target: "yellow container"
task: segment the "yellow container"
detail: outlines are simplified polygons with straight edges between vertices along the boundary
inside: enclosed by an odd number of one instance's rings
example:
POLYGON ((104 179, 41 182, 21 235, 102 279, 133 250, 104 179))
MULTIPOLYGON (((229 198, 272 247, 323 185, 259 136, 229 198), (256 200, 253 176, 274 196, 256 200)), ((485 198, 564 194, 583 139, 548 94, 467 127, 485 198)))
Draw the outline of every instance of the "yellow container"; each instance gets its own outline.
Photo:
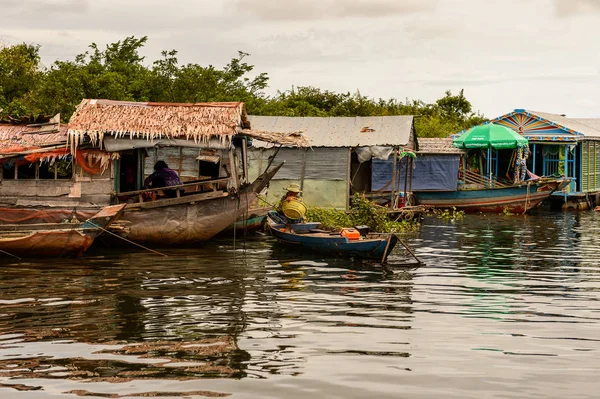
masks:
POLYGON ((285 200, 282 205, 282 210, 285 216, 290 219, 295 220, 302 218, 306 213, 307 209, 303 202, 295 200, 290 200, 292 201, 285 200))

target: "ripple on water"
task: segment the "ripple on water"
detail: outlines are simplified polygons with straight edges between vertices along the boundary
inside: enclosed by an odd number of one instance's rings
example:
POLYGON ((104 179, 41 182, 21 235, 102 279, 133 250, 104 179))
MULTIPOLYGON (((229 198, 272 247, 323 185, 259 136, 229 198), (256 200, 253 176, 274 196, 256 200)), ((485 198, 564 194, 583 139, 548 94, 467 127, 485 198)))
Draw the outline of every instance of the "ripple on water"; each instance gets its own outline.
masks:
POLYGON ((191 249, 160 249, 168 259, 139 251, 94 249, 86 258, 3 263, 0 269, 0 395, 40 397, 35 394, 70 397, 74 395, 110 397, 140 396, 219 397, 357 397, 482 398, 595 397, 598 349, 600 266, 597 255, 600 215, 591 213, 523 216, 475 215, 451 222, 427 218, 419 233, 407 240, 424 262, 422 267, 406 266, 401 249, 391 254, 389 267, 313 254, 290 252, 265 236, 244 241, 219 240, 191 249))

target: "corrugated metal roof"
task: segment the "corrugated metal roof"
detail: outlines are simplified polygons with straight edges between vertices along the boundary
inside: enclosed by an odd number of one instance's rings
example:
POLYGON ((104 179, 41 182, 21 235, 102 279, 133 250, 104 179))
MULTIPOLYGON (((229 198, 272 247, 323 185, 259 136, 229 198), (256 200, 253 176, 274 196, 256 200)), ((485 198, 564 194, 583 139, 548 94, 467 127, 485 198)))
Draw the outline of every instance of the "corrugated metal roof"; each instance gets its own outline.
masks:
POLYGON ((0 151, 5 154, 29 148, 35 148, 64 143, 66 144, 67 140, 67 125, 61 125, 58 130, 53 126, 29 126, 22 124, 0 124, 0 151))
POLYGON ((418 154, 462 154, 466 152, 466 151, 453 146, 453 138, 418 138, 418 154))
POLYGON ((593 134, 595 133, 590 132, 590 134, 586 134, 586 137, 600 137, 600 118, 574 118, 570 119, 580 124, 585 125, 597 131, 597 133, 593 134))
MULTIPOLYGON (((309 141, 311 147, 338 147, 379 146, 393 145, 408 146, 412 144, 413 116, 350 117, 289 117, 267 116, 248 116, 252 129, 274 132, 281 132, 285 133, 301 131, 309 141)), ((261 143, 252 143, 255 147, 268 146, 261 143)))
POLYGON ((525 110, 528 112, 539 117, 547 120, 553 123, 581 134, 587 137, 600 137, 600 130, 589 125, 579 122, 579 120, 575 118, 569 118, 565 116, 557 114, 535 111, 529 110, 525 110))

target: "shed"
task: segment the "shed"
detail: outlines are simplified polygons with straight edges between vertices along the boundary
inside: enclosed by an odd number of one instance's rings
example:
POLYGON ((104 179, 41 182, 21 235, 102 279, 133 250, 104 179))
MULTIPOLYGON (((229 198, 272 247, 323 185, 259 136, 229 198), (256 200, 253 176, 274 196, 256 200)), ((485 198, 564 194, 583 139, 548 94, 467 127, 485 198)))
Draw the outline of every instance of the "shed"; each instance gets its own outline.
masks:
POLYGON ((343 209, 348 208, 351 195, 355 192, 363 192, 368 193, 372 191, 373 166, 373 157, 388 159, 394 149, 403 148, 414 150, 416 145, 413 116, 345 117, 300 117, 248 116, 253 129, 280 132, 302 132, 309 142, 311 148, 300 148, 292 146, 275 147, 255 140, 249 153, 250 173, 256 177, 270 161, 277 162, 282 160, 286 163, 271 183, 268 198, 268 202, 275 202, 284 192, 286 186, 293 182, 299 183, 302 188, 304 197, 307 203, 313 206, 333 207, 343 209))

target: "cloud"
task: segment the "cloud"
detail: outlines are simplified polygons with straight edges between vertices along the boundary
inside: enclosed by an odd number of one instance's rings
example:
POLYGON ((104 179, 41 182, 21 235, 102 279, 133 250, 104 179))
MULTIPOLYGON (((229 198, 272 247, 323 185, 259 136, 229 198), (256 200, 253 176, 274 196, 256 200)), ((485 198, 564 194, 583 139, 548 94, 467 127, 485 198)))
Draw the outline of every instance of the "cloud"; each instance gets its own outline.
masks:
POLYGON ((584 70, 564 71, 557 73, 529 74, 521 74, 511 75, 507 74, 501 75, 494 75, 478 76, 455 74, 452 76, 445 78, 422 81, 422 83, 430 85, 446 87, 451 86, 485 86, 493 84, 499 84, 513 82, 525 82, 529 83, 534 82, 586 83, 599 79, 600 74, 597 71, 591 70, 584 70))
POLYGON ((48 14, 59 13, 68 13, 83 14, 89 12, 89 5, 88 0, 30 0, 26 1, 16 0, 0 0, 0 3, 4 12, 8 12, 13 11, 19 13, 24 12, 28 14, 33 13, 44 13, 48 14))
POLYGON ((596 0, 554 0, 555 12, 560 17, 567 17, 579 14, 600 13, 600 1, 596 0))
POLYGON ((236 12, 253 14, 260 19, 277 21, 286 20, 318 20, 355 17, 370 18, 386 17, 394 15, 405 15, 424 12, 433 12, 439 0, 316 0, 231 0, 236 12))

